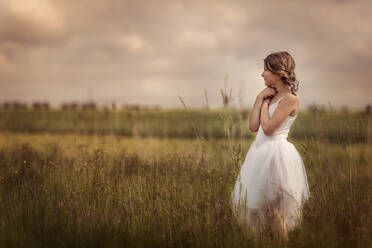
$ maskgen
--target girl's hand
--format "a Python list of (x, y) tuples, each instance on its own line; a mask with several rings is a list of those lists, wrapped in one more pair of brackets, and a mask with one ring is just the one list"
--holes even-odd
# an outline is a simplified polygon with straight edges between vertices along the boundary
[(268, 105), (271, 100), (271, 98), (269, 97), (265, 99), (264, 98), (263, 103)]
[(264, 99), (262, 103), (262, 107), (268, 107), (269, 103), (271, 100), (271, 98), (267, 97), (269, 98)]
[(268, 87), (268, 85), (266, 88), (259, 93), (258, 97), (259, 97), (263, 99), (272, 98), (276, 93), (276, 89), (272, 87)]

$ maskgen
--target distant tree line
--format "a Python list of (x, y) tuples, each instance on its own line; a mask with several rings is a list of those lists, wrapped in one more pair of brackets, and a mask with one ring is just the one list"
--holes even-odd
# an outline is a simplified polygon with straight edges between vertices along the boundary
[[(60, 109), (65, 110), (93, 110), (102, 109), (108, 111), (114, 111), (118, 108), (115, 102), (113, 102), (109, 105), (98, 106), (98, 104), (92, 101), (84, 102), (79, 102), (73, 101), (71, 102), (65, 102), (60, 105)], [(22, 109), (27, 110), (25, 109), (44, 110), (50, 110), (51, 106), (49, 102), (43, 101), (36, 101), (30, 104), (24, 102), (14, 101), (4, 101), (0, 106), (1, 108), (6, 110)], [(151, 106), (135, 104), (124, 104), (120, 107), (123, 110), (140, 112), (141, 111), (160, 110), (160, 107), (156, 105), (155, 106)]]
[[(73, 102), (65, 102), (60, 105), (60, 109), (65, 110), (93, 110), (102, 109), (106, 111), (113, 111), (117, 110), (117, 106), (115, 102), (113, 102), (109, 105), (103, 105), (99, 107), (97, 103), (92, 101), (82, 102), (71, 101)], [(24, 109), (47, 110), (51, 109), (49, 102), (45, 101), (36, 101), (30, 104), (24, 102), (14, 101), (4, 101), (0, 106), (3, 109)], [(123, 104), (121, 107), (122, 110), (139, 112), (141, 111), (160, 110), (160, 107), (156, 105), (155, 106), (151, 106), (135, 104)], [(328, 109), (323, 105), (315, 104), (311, 104), (307, 106), (307, 110), (313, 113), (325, 113)], [(363, 108), (363, 113), (370, 114), (372, 110), (372, 104), (368, 104)], [(223, 103), (225, 108), (230, 101), (230, 97), (225, 92), (221, 92), (221, 93), (227, 101)], [(346, 105), (341, 107), (341, 112), (349, 113), (349, 109)]]

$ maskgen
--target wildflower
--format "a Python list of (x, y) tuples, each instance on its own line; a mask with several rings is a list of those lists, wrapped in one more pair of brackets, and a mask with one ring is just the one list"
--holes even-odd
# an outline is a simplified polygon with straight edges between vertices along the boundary
[(28, 162), (25, 160), (22, 162), (25, 164)]
[(71, 205), (74, 207), (78, 204), (77, 203), (76, 201), (72, 201)]
[(219, 200), (218, 199), (215, 203), (215, 207), (218, 209), (222, 207), (223, 205), (223, 201)]
[(64, 202), (62, 200), (60, 203), (61, 208), (62, 207), (64, 206)]

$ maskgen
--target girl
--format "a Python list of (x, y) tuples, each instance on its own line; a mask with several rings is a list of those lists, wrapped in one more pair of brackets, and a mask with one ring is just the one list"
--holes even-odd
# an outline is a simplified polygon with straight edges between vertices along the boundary
[(310, 197), (306, 173), (302, 159), (293, 144), (287, 141), (288, 134), (291, 126), (299, 113), (297, 90), (298, 84), (295, 73), (295, 63), (292, 57), (288, 52), (280, 51), (268, 55), (264, 60), (264, 70), (262, 74), (266, 87), (256, 98), (250, 117), (249, 127), (252, 132), (257, 132), (256, 138), (249, 148), (234, 187), (230, 201), (233, 208), (233, 212), (239, 222), (247, 228), (255, 230), (261, 229), (266, 224), (280, 233), (282, 238), (287, 239), (287, 232), (300, 223), (303, 202)]

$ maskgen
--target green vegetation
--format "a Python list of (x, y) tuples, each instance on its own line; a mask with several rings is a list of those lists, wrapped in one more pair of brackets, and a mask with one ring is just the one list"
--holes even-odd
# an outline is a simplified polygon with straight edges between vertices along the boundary
[[(249, 110), (226, 110), (150, 110), (128, 111), (76, 110), (0, 110), (0, 131), (20, 133), (39, 133), (62, 134), (72, 133), (77, 134), (96, 134), (101, 135), (110, 134), (121, 136), (172, 138), (185, 138), (226, 139), (228, 132), (231, 139), (252, 139), (256, 134), (249, 132)], [(290, 133), (290, 137), (297, 140), (316, 139), (314, 140), (341, 143), (356, 143), (367, 142), (368, 126), (372, 126), (371, 115), (360, 112), (351, 112), (321, 111), (317, 112), (303, 111), (298, 115)]]
[(0, 135), (0, 247), (7, 247), (369, 247), (372, 242), (372, 166), (369, 158), (372, 144), (329, 144), (311, 139), (293, 142), (303, 158), (308, 175), (311, 197), (304, 207), (304, 220), (302, 226), (289, 233), (289, 244), (284, 244), (264, 232), (258, 236), (244, 235), (232, 215), (228, 200), (241, 165), (251, 141), (229, 140), (134, 138), (120, 137), (116, 135), (38, 134), (16, 134), (3, 131)]
[(234, 218), (228, 201), (247, 151), (256, 134), (249, 131), (249, 110), (234, 110), (227, 108), (220, 110), (120, 110), (116, 111), (88, 110), (50, 110), (0, 109), (0, 247), (340, 247), (371, 247), (372, 211), (371, 117), (369, 113), (325, 111), (301, 111), (291, 130), (289, 139), (296, 147), (304, 161), (309, 182), (311, 197), (304, 207), (303, 224), (289, 234), (289, 240), (286, 244), (266, 232), (255, 235), (243, 231)]

